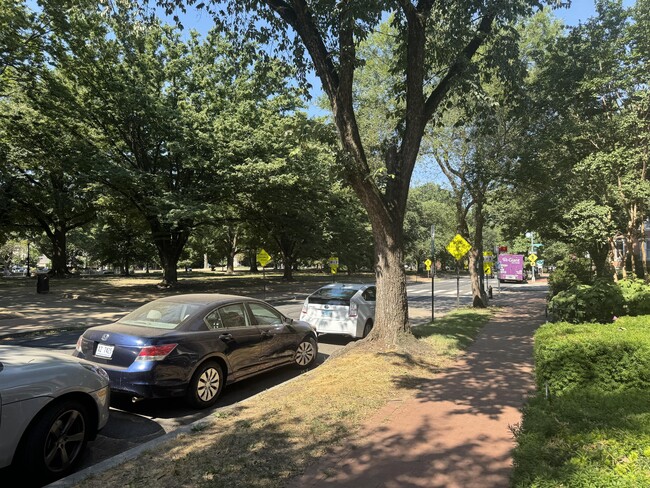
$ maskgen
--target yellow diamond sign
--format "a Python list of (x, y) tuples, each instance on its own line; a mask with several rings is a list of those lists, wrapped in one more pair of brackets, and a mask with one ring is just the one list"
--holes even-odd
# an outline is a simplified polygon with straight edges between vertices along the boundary
[(528, 260), (530, 261), (531, 265), (534, 265), (536, 262), (538, 258), (538, 256), (537, 255), (533, 253), (528, 256)]
[(256, 257), (258, 262), (260, 263), (262, 267), (266, 266), (271, 260), (271, 257), (263, 248), (257, 255)]
[(426, 259), (424, 262), (427, 272), (428, 271), (432, 268), (431, 267), (432, 261), (430, 259)]
[(450, 241), (446, 248), (451, 255), (457, 260), (459, 260), (471, 249), (471, 245), (459, 234), (455, 234), (457, 235)]

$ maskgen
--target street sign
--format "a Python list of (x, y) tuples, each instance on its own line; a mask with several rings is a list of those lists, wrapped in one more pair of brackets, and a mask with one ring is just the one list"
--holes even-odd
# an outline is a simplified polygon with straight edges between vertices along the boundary
[(483, 253), (484, 257), (484, 262), (486, 263), (490, 263), (494, 262), (494, 256), (492, 252), (488, 251), (487, 251)]
[(488, 262), (484, 262), (484, 274), (489, 275), (493, 274), (492, 273), (492, 263)]
[(328, 259), (328, 265), (330, 266), (332, 274), (336, 274), (339, 266), (339, 260), (337, 256), (330, 256)]
[(499, 252), (502, 253), (500, 252), (506, 253), (508, 251), (508, 247), (506, 246), (499, 246), (498, 248), (498, 252)]
[(430, 271), (432, 263), (432, 262), (430, 259), (426, 259), (424, 262), (426, 270), (429, 271)]
[(261, 266), (264, 267), (271, 261), (271, 257), (263, 248), (257, 255), (256, 257)]
[(535, 265), (536, 261), (537, 261), (538, 257), (537, 255), (533, 253), (528, 256), (528, 260), (530, 261), (531, 265)]
[(471, 245), (459, 234), (457, 234), (449, 243), (446, 248), (451, 255), (458, 261), (471, 249)]

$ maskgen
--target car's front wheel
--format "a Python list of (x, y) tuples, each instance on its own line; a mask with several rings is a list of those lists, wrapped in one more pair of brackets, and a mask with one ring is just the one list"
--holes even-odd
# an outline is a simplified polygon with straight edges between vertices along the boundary
[(213, 406), (216, 402), (223, 388), (223, 371), (219, 364), (215, 362), (209, 361), (200, 366), (195, 372), (190, 382), (187, 393), (186, 398), (189, 404), (193, 407), (202, 409)]
[(71, 473), (81, 460), (85, 447), (93, 428), (90, 423), (90, 416), (85, 405), (77, 400), (69, 399), (48, 405), (25, 434), (18, 455), (17, 464), (25, 476), (35, 481), (45, 483), (61, 478)]
[(314, 365), (317, 359), (318, 351), (318, 347), (316, 342), (312, 337), (307, 337), (302, 340), (297, 347), (294, 356), (294, 366), (300, 369), (304, 369), (309, 368)]

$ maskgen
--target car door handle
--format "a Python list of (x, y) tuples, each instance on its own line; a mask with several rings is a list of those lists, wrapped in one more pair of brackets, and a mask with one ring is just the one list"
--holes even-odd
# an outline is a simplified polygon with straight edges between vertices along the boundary
[(262, 331), (261, 334), (262, 337), (265, 338), (272, 338), (273, 336), (273, 334), (271, 332), (267, 331)]
[(226, 334), (221, 334), (219, 337), (219, 339), (226, 341), (229, 341), (233, 339), (233, 338), (232, 334), (228, 333), (224, 333)]

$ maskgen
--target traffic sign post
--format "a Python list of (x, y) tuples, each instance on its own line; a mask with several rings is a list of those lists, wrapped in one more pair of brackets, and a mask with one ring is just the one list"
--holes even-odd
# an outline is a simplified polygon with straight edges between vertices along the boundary
[(265, 271), (265, 267), (271, 260), (271, 256), (262, 248), (258, 253), (256, 257), (257, 261), (259, 262), (262, 267), (263, 271), (263, 292), (264, 300), (266, 300), (266, 290)]
[(460, 279), (459, 272), (459, 262), (462, 257), (471, 249), (471, 245), (459, 234), (455, 234), (457, 235), (450, 241), (446, 248), (451, 255), (456, 259), (457, 297), (457, 309), (459, 306), (459, 283)]
[(337, 273), (339, 265), (339, 261), (338, 257), (334, 256), (330, 256), (328, 259), (328, 264), (330, 267), (331, 273), (333, 277), (333, 282), (334, 280), (334, 276)]

